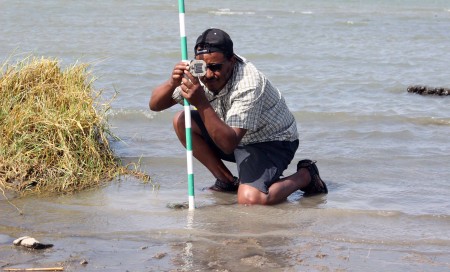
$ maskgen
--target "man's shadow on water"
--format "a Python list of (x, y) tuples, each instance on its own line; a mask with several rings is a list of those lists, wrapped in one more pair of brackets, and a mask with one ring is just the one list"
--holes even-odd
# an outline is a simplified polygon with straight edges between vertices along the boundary
[(339, 186), (335, 183), (331, 181), (327, 180), (323, 180), (327, 185), (328, 190), (328, 194), (321, 194), (313, 196), (305, 197), (304, 198), (303, 194), (304, 193), (299, 190), (293, 193), (288, 199), (291, 202), (298, 202), (302, 207), (307, 208), (324, 208), (324, 205), (327, 204), (327, 200), (330, 194), (332, 194), (337, 190)]
[[(202, 208), (210, 206), (225, 205), (237, 205), (237, 196), (236, 192), (219, 192), (209, 189), (209, 187), (203, 187), (196, 190), (196, 195), (201, 194), (206, 198), (202, 201), (197, 201), (197, 208)], [(328, 180), (324, 182), (326, 182), (329, 192), (328, 194), (322, 194), (313, 196), (305, 197), (304, 198), (303, 193), (299, 190), (290, 195), (285, 203), (296, 203), (300, 204), (304, 208), (322, 208), (326, 205), (329, 194), (333, 194), (333, 191), (339, 190), (338, 185)], [(181, 203), (168, 203), (167, 207), (175, 210), (188, 208), (188, 202), (183, 202)]]
[(303, 208), (321, 208), (321, 206), (324, 206), (327, 202), (327, 195), (323, 194), (319, 195), (306, 197), (301, 196), (298, 202)]
[[(324, 206), (327, 202), (328, 196), (334, 192), (337, 188), (335, 183), (329, 181), (325, 181), (329, 190), (329, 193), (306, 197), (303, 196), (303, 192), (299, 190), (291, 194), (286, 201), (279, 204), (288, 203), (296, 203), (300, 204), (303, 208), (324, 208)], [(214, 205), (237, 205), (237, 200), (236, 193), (230, 193), (218, 192), (211, 190), (207, 188), (202, 188), (201, 192), (208, 194), (208, 199), (215, 201)]]

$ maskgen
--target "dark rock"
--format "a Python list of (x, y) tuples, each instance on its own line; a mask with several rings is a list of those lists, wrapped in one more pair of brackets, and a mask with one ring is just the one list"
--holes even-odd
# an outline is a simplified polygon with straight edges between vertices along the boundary
[(450, 88), (446, 88), (442, 87), (434, 88), (421, 85), (413, 85), (407, 87), (407, 92), (412, 93), (416, 93), (422, 95), (430, 95), (445, 96), (450, 95)]

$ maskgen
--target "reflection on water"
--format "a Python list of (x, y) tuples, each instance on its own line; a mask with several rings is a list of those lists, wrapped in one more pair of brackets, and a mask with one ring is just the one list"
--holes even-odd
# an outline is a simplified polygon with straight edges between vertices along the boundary
[[(443, 267), (450, 248), (448, 227), (450, 216), (435, 216), (411, 215), (389, 210), (371, 211), (328, 207), (328, 202), (334, 199), (333, 194), (303, 199), (299, 193), (290, 197), (288, 202), (273, 207), (236, 205), (236, 195), (196, 190), (197, 209), (192, 212), (167, 208), (167, 202), (186, 201), (180, 199), (188, 194), (185, 181), (175, 181), (178, 174), (173, 172), (171, 166), (156, 160), (146, 161), (145, 167), (156, 168), (164, 179), (159, 179), (160, 187), (158, 191), (132, 178), (125, 178), (104, 188), (56, 198), (38, 198), (12, 199), (13, 203), (25, 211), (22, 216), (3, 199), (0, 203), (1, 213), (0, 260), (6, 260), (1, 265), (10, 267), (16, 264), (31, 264), (40, 266), (62, 262), (67, 271), (78, 271), (84, 267), (89, 271), (117, 271), (130, 270), (171, 271), (176, 268), (186, 271), (201, 270), (253, 271), (259, 269), (270, 271), (274, 269), (286, 270), (323, 269), (328, 266), (349, 269), (366, 269), (374, 271), (374, 263), (402, 263), (398, 268), (405, 269), (425, 258), (430, 261), (422, 267)], [(51, 249), (40, 252), (33, 252), (11, 247), (13, 238), (26, 234), (56, 245)], [(199, 173), (197, 189), (209, 178)], [(87, 266), (80, 265), (81, 260), (88, 260)], [(429, 259), (429, 254), (433, 254), (433, 260)], [(410, 250), (402, 250), (406, 245)]]

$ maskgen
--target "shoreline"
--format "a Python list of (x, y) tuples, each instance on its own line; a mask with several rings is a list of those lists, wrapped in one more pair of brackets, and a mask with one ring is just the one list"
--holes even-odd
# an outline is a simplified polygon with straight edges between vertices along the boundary
[[(166, 184), (158, 191), (153, 191), (132, 177), (119, 182), (115, 181), (106, 187), (54, 198), (28, 198), (11, 200), (20, 207), (25, 207), (24, 215), (20, 215), (2, 198), (0, 206), (6, 213), (0, 216), (0, 261), (0, 268), (51, 267), (61, 266), (66, 271), (177, 271), (182, 270), (257, 271), (304, 271), (379, 271), (381, 266), (397, 271), (423, 270), (428, 271), (441, 271), (450, 268), (450, 242), (444, 239), (440, 242), (429, 239), (417, 240), (413, 235), (415, 222), (401, 232), (402, 221), (392, 214), (376, 212), (363, 213), (356, 211), (350, 213), (328, 208), (322, 200), (314, 198), (303, 200), (299, 196), (287, 202), (273, 207), (259, 206), (241, 206), (236, 204), (234, 195), (213, 193), (196, 189), (199, 206), (191, 218), (188, 211), (166, 208), (167, 203), (176, 201), (185, 190), (183, 182), (174, 189)], [(11, 241), (19, 235), (30, 235), (41, 241), (55, 244), (51, 249), (33, 250), (13, 246)], [(394, 230), (391, 236), (383, 233), (389, 229)], [(397, 232), (405, 234), (394, 240), (388, 237), (397, 237)], [(170, 170), (167, 166), (161, 173), (168, 174)], [(276, 215), (278, 220), (269, 220)]]

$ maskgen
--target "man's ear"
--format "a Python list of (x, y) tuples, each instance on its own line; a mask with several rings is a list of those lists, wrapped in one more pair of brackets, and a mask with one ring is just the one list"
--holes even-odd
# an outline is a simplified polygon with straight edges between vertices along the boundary
[(233, 55), (230, 60), (234, 66), (234, 64), (235, 64), (237, 60), (235, 56), (236, 55)]

